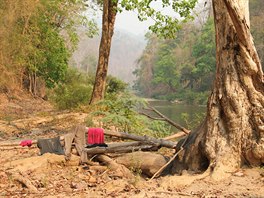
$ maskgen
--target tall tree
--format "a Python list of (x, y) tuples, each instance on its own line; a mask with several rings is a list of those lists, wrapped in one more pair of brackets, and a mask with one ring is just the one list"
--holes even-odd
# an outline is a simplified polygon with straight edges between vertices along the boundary
[(114, 26), (117, 10), (117, 0), (104, 0), (103, 3), (103, 7), (102, 28), (102, 33), (100, 45), (99, 50), (99, 57), (97, 67), (96, 75), (92, 96), (90, 102), (90, 104), (94, 103), (104, 98), (105, 89), (106, 85), (106, 80), (108, 68), (108, 65), (110, 53), (112, 37), (114, 32)]
[[(248, 0), (212, 0), (213, 4), (216, 35), (216, 75), (212, 92), (207, 105), (207, 115), (205, 120), (198, 130), (192, 132), (187, 138), (184, 145), (185, 152), (175, 160), (172, 171), (180, 171), (182, 168), (191, 170), (200, 171), (208, 170), (214, 179), (220, 179), (225, 176), (236, 170), (243, 164), (254, 165), (252, 166), (264, 164), (264, 80), (263, 73), (258, 55), (256, 51), (250, 31), (248, 4)], [(180, 141), (179, 146), (184, 142)]]

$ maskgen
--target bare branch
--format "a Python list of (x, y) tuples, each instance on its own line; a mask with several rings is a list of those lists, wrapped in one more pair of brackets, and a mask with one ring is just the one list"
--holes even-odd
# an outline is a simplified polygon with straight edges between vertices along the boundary
[(143, 115), (151, 119), (155, 120), (166, 121), (164, 118), (152, 117), (152, 116), (147, 114), (143, 112), (138, 113), (142, 115)]
[(117, 132), (105, 130), (104, 133), (105, 135), (118, 137), (122, 138), (135, 140), (138, 141), (145, 142), (145, 144), (155, 144), (153, 145), (160, 146), (170, 148), (175, 148), (177, 142), (168, 141), (163, 139), (157, 139), (152, 137), (146, 136), (142, 136), (134, 134), (131, 134), (123, 132)]
[[(156, 109), (154, 107), (148, 106), (148, 108), (143, 108), (146, 110), (150, 110), (154, 112), (160, 116), (162, 118), (159, 118), (159, 119), (167, 122), (178, 129), (184, 132), (185, 134), (189, 134), (190, 132), (191, 131), (187, 129), (176, 123), (167, 117)], [(147, 117), (151, 118), (153, 117), (144, 113), (143, 115), (147, 116)]]

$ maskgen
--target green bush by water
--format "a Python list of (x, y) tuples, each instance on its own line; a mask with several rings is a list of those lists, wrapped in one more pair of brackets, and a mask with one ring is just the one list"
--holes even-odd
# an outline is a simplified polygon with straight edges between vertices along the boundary
[(170, 129), (168, 124), (164, 122), (155, 120), (151, 120), (145, 116), (138, 113), (142, 107), (146, 106), (146, 102), (141, 99), (134, 96), (127, 92), (123, 92), (116, 95), (111, 95), (111, 97), (106, 97), (106, 99), (99, 102), (93, 107), (94, 111), (91, 113), (90, 117), (97, 116), (102, 118), (100, 120), (103, 124), (103, 128), (109, 128), (113, 126), (117, 127), (119, 131), (122, 131), (137, 134), (144, 135), (148, 135), (159, 138), (164, 137), (170, 134)]

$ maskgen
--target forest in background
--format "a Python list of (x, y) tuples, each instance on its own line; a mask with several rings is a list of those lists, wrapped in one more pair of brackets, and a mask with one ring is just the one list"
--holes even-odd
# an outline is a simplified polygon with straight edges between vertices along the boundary
[[(36, 96), (45, 97), (50, 94), (52, 101), (63, 103), (57, 105), (61, 108), (68, 108), (75, 107), (81, 104), (87, 104), (91, 94), (94, 79), (97, 56), (87, 54), (81, 62), (81, 71), (73, 70), (74, 63), (69, 61), (77, 47), (79, 41), (78, 34), (78, 27), (84, 27), (87, 32), (81, 33), (91, 37), (98, 31), (93, 19), (88, 19), (83, 12), (87, 10), (93, 10), (92, 6), (81, 0), (74, 1), (70, 0), (56, 1), (42, 1), (26, 0), (22, 2), (17, 0), (8, 1), (4, 0), (0, 3), (1, 18), (0, 23), (0, 71), (0, 92), (11, 93), (18, 90), (25, 90)], [(191, 22), (182, 25), (182, 29), (178, 31), (176, 39), (161, 39), (150, 33), (146, 35), (147, 45), (138, 62), (138, 67), (134, 72), (136, 79), (134, 88), (140, 96), (175, 101), (181, 100), (191, 104), (205, 104), (209, 94), (215, 71), (215, 44), (213, 20), (209, 12), (203, 14), (208, 16), (206, 22)], [(263, 45), (264, 35), (262, 26), (264, 22), (263, 13), (264, 3), (260, 0), (250, 0), (251, 26), (255, 44), (262, 62), (264, 58), (264, 49)], [(118, 79), (109, 76), (108, 84), (124, 86)], [(120, 68), (114, 73), (122, 73), (121, 65)], [(129, 65), (123, 62), (124, 69)]]
[[(214, 78), (216, 65), (215, 54), (215, 37), (214, 22), (210, 10), (207, 10), (207, 20), (198, 22), (191, 22), (182, 25), (182, 29), (178, 31), (175, 39), (166, 40), (157, 38), (155, 35), (151, 34), (147, 35), (147, 45), (141, 57), (138, 61), (138, 68), (133, 72), (137, 77), (134, 87), (138, 92), (139, 95), (144, 97), (169, 100), (170, 101), (183, 101), (189, 104), (206, 104)], [(253, 0), (249, 2), (250, 8), (251, 30), (254, 38), (254, 42), (263, 65), (264, 61), (264, 32), (263, 28), (264, 22), (264, 15), (263, 11), (264, 7), (264, 2), (260, 0)]]

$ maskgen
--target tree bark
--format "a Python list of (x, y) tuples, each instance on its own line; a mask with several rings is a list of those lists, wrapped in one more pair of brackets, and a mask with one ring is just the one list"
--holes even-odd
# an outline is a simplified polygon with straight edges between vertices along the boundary
[(95, 81), (93, 89), (92, 98), (91, 96), (90, 104), (92, 104), (104, 98), (105, 89), (106, 85), (106, 80), (108, 68), (109, 59), (111, 46), (111, 42), (114, 31), (114, 26), (117, 10), (117, 1), (108, 0), (104, 0), (103, 3), (103, 7), (102, 28), (102, 33), (100, 45), (99, 50), (99, 57), (98, 61), (96, 74)]
[(179, 172), (184, 169), (199, 171), (211, 170), (211, 176), (215, 179), (222, 179), (245, 164), (248, 165), (257, 166), (264, 163), (264, 83), (263, 73), (258, 55), (254, 46), (253, 39), (250, 32), (249, 25), (248, 0), (213, 0), (214, 16), (216, 33), (217, 67), (214, 86), (207, 105), (207, 117), (198, 130), (192, 132), (187, 138), (186, 144), (184, 146), (185, 152), (174, 161), (172, 172)]

